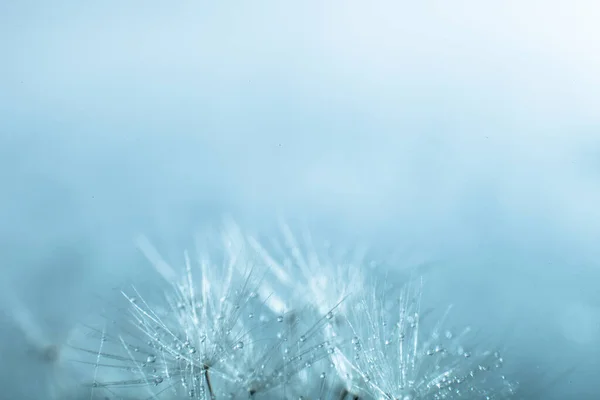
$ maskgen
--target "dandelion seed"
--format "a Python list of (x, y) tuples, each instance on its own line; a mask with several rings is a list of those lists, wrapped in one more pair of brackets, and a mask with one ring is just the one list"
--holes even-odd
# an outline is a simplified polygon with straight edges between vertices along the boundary
[[(472, 361), (464, 359), (464, 352), (457, 341), (466, 339), (464, 335), (453, 340), (439, 334), (447, 313), (433, 326), (425, 325), (420, 313), (422, 287), (410, 285), (401, 290), (398, 305), (399, 311), (396, 315), (394, 323), (383, 324), (383, 320), (389, 320), (394, 315), (386, 312), (383, 298), (374, 294), (361, 301), (363, 305), (358, 312), (349, 312), (348, 317), (349, 325), (354, 335), (351, 342), (356, 353), (354, 357), (346, 357), (343, 349), (334, 359), (336, 368), (345, 379), (348, 391), (365, 396), (384, 399), (467, 399), (474, 395), (484, 396), (503, 387), (504, 383), (493, 367), (488, 352), (482, 352)], [(389, 326), (394, 327), (390, 332)]]

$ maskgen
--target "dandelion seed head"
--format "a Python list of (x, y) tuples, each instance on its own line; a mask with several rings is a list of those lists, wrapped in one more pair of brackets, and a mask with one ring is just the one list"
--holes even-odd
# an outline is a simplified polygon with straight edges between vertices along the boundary
[[(164, 295), (150, 299), (135, 288), (122, 292), (126, 305), (114, 332), (105, 332), (97, 349), (79, 349), (94, 358), (89, 363), (94, 369), (93, 389), (105, 389), (123, 396), (145, 396), (149, 398), (168, 399), (177, 396), (209, 397), (238, 396), (242, 393), (267, 394), (278, 396), (276, 391), (287, 386), (289, 382), (307, 380), (314, 372), (313, 366), (327, 359), (327, 349), (322, 343), (322, 331), (327, 319), (323, 317), (312, 320), (311, 313), (305, 310), (287, 311), (274, 315), (265, 298), (260, 295), (262, 277), (254, 275), (251, 268), (242, 268), (246, 260), (228, 252), (218, 265), (205, 254), (200, 255), (194, 265), (189, 254), (184, 252), (184, 269), (174, 281), (166, 281)], [(172, 278), (174, 269), (161, 258), (157, 275)], [(150, 251), (155, 261), (159, 252)], [(162, 302), (162, 307), (155, 306), (157, 300)], [(144, 244), (147, 253), (149, 244)]]
[(370, 397), (385, 399), (430, 399), (463, 398), (462, 393), (484, 395), (488, 385), (503, 385), (503, 380), (497, 371), (502, 365), (500, 352), (479, 351), (474, 357), (460, 343), (467, 338), (470, 329), (465, 329), (463, 335), (456, 336), (441, 334), (447, 313), (435, 324), (425, 323), (420, 310), (422, 286), (410, 284), (406, 286), (399, 295), (395, 314), (382, 305), (386, 302), (377, 294), (368, 295), (361, 301), (361, 305), (348, 314), (349, 325), (353, 335), (348, 346), (342, 347), (334, 363), (340, 375), (346, 377), (346, 387), (356, 392), (366, 393)]
[(143, 292), (134, 287), (123, 291), (125, 306), (121, 308), (116, 324), (110, 324), (94, 348), (83, 349), (92, 359), (89, 363), (94, 372), (91, 386), (97, 391), (123, 397), (168, 400), (187, 397), (205, 399), (234, 398), (300, 398), (339, 399), (341, 387), (345, 399), (418, 400), (439, 400), (495, 397), (497, 385), (511, 385), (499, 370), (504, 368), (504, 357), (498, 349), (488, 350), (472, 340), (470, 328), (449, 329), (447, 322), (451, 307), (433, 313), (421, 307), (422, 281), (411, 281), (398, 290), (379, 285), (371, 269), (378, 267), (367, 259), (365, 250), (335, 254), (332, 246), (317, 246), (306, 231), (297, 238), (287, 224), (282, 224), (281, 240), (260, 241), (244, 233), (234, 223), (226, 223), (216, 252), (199, 244), (197, 253), (183, 252), (181, 267), (173, 267), (144, 241), (141, 246), (164, 282), (162, 292)]

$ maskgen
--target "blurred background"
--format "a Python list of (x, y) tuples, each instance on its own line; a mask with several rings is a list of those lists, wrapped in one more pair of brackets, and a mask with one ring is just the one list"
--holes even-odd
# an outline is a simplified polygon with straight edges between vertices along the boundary
[(455, 318), (502, 333), (507, 348), (512, 349), (514, 371), (544, 370), (551, 376), (575, 368), (552, 392), (556, 398), (595, 399), (600, 387), (600, 246), (600, 4), (594, 0), (420, 1), (255, 1), (251, 2), (153, 1), (24, 1), (0, 2), (0, 229), (2, 329), (7, 337), (0, 350), (16, 354), (0, 368), (0, 385), (14, 398), (28, 398), (13, 374), (35, 375), (15, 349), (23, 339), (14, 320), (14, 309), (29, 311), (49, 342), (62, 341), (72, 323), (86, 313), (92, 297), (135, 277), (132, 266), (141, 262), (131, 239), (140, 232), (176, 247), (203, 225), (218, 222), (223, 213), (231, 213), (245, 225), (269, 235), (277, 214), (309, 222), (310, 228), (328, 235), (332, 242), (359, 239), (376, 247), (402, 249), (398, 263), (427, 262), (432, 271), (426, 292), (432, 299), (456, 304)]

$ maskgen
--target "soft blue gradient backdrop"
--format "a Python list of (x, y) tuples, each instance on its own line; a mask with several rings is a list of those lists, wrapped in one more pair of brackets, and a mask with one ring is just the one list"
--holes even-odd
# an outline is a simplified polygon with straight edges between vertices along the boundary
[(62, 312), (68, 303), (125, 280), (135, 253), (130, 237), (139, 231), (174, 242), (227, 211), (259, 230), (279, 212), (312, 220), (315, 230), (326, 224), (341, 237), (356, 237), (386, 246), (411, 247), (422, 259), (435, 260), (439, 274), (430, 283), (442, 300), (460, 303), (466, 320), (490, 327), (515, 326), (509, 347), (517, 348), (525, 361), (548, 368), (578, 366), (578, 372), (565, 384), (580, 400), (597, 393), (600, 350), (600, 57), (600, 6), (594, 1), (319, 1), (286, 2), (282, 1), (213, 2), (199, 1), (23, 1), (0, 2), (0, 234), (2, 283), (13, 287), (38, 315), (54, 315), (46, 325), (58, 332), (81, 311)]

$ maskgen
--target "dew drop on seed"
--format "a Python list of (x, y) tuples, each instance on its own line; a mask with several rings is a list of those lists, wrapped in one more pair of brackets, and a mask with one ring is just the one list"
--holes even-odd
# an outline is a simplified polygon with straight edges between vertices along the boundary
[(243, 348), (244, 347), (244, 343), (242, 341), (238, 342), (235, 346), (235, 349), (239, 349), (238, 350)]
[(146, 360), (147, 363), (154, 363), (156, 360), (156, 356), (154, 355), (149, 355)]
[(253, 313), (249, 313), (248, 318), (250, 319), (254, 318), (254, 314)]
[(283, 322), (284, 319), (283, 316), (278, 316), (277, 319), (278, 322)]
[(299, 339), (300, 342), (304, 342), (306, 341), (306, 337), (305, 335), (301, 335)]
[(358, 344), (359, 342), (359, 338), (356, 336), (352, 338), (352, 344)]
[(324, 373), (323, 371), (320, 375), (321, 380), (322, 379), (325, 379), (326, 375), (325, 371)]
[(327, 320), (328, 319), (332, 319), (333, 318), (333, 314), (330, 310), (326, 315)]

